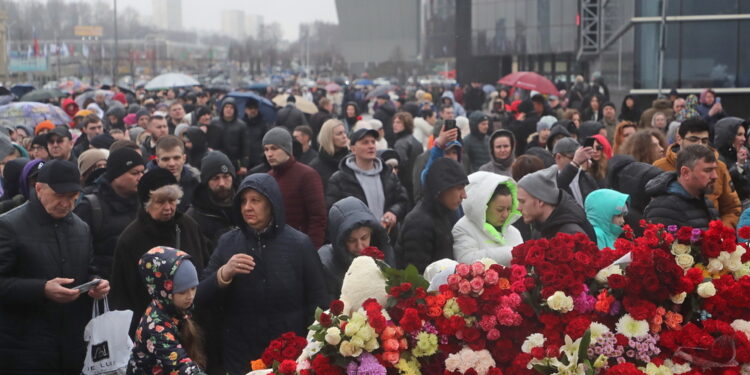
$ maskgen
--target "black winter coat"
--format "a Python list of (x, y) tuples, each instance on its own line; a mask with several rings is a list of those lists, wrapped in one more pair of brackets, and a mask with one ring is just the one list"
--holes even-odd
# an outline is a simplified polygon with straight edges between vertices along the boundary
[(397, 264), (400, 269), (410, 264), (415, 265), (421, 274), (430, 263), (443, 258), (453, 258), (453, 237), (451, 232), (455, 219), (455, 213), (441, 204), (438, 200), (440, 193), (452, 187), (459, 185), (468, 185), (468, 179), (461, 165), (452, 159), (444, 158), (439, 158), (432, 165), (427, 175), (423, 189), (423, 198), (404, 220), (397, 246)]
[(319, 173), (325, 192), (327, 189), (327, 183), (335, 172), (336, 173), (339, 169), (339, 164), (349, 153), (348, 149), (339, 149), (333, 156), (321, 149), (317, 156), (309, 165)]
[(219, 239), (223, 234), (236, 227), (236, 224), (232, 218), (232, 206), (224, 207), (220, 206), (212, 201), (210, 190), (206, 184), (202, 183), (195, 191), (195, 198), (192, 205), (186, 214), (192, 218), (198, 225), (203, 235), (208, 241), (208, 248), (212, 251), (215, 247)]
[[(227, 98), (223, 100), (221, 114), (225, 106), (230, 105), (235, 108), (235, 116), (228, 122), (221, 116), (213, 121), (212, 126), (222, 128), (222, 141), (219, 150), (225, 153), (233, 163), (237, 169), (249, 166), (251, 149), (250, 144), (250, 135), (248, 128), (244, 122), (238, 119), (236, 109), (237, 108), (233, 98)], [(209, 146), (213, 143), (209, 139)]]
[[(351, 155), (346, 158), (342, 159), (339, 166), (339, 171), (333, 174), (328, 181), (328, 187), (325, 193), (327, 206), (330, 210), (334, 203), (344, 198), (351, 196), (356, 197), (367, 205), (367, 202), (364, 191), (358, 181), (353, 170), (346, 165), (347, 159), (355, 157)], [(380, 175), (380, 179), (383, 186), (385, 201), (383, 212), (391, 212), (395, 214), (400, 222), (406, 214), (409, 208), (409, 200), (407, 192), (397, 177), (393, 173), (391, 168), (384, 164)]]
[(629, 224), (637, 236), (641, 236), (643, 230), (640, 226), (640, 220), (643, 219), (643, 211), (651, 200), (651, 196), (647, 194), (645, 189), (646, 185), (650, 180), (664, 172), (660, 169), (650, 164), (635, 161), (630, 155), (616, 155), (608, 161), (608, 167), (606, 184), (607, 188), (615, 190), (630, 196), (628, 207), (628, 212), (625, 218), (626, 224)]
[(406, 189), (412, 202), (414, 201), (413, 181), (412, 178), (414, 166), (418, 157), (422, 154), (424, 150), (422, 144), (410, 133), (402, 132), (396, 135), (396, 139), (394, 149), (398, 154), (399, 158), (399, 168), (398, 173), (399, 179)]
[(310, 125), (313, 130), (315, 138), (320, 131), (320, 130), (324, 122), (332, 118), (333, 118), (332, 114), (326, 110), (320, 109), (317, 113), (313, 114), (310, 119)]
[[(273, 219), (269, 227), (261, 232), (257, 232), (244, 223), (237, 229), (232, 230), (221, 237), (205, 271), (196, 296), (196, 307), (218, 305), (223, 307), (223, 343), (224, 365), (229, 374), (246, 374), (250, 369), (250, 361), (259, 358), (270, 341), (285, 332), (292, 331), (302, 336), (306, 335), (307, 327), (313, 320), (315, 308), (328, 306), (331, 298), (327, 295), (322, 266), (309, 237), (285, 224), (284, 207), (280, 189), (272, 176), (265, 174), (254, 174), (245, 178), (239, 188), (233, 211), (236, 217), (241, 218), (239, 198), (245, 190), (252, 189), (264, 195), (271, 202)], [(256, 266), (250, 274), (236, 276), (228, 287), (222, 288), (218, 285), (217, 272), (234, 255), (240, 253), (248, 254), (254, 258)]]
[(115, 193), (102, 175), (97, 181), (94, 193), (101, 209), (101, 216), (96, 215), (93, 211), (91, 202), (88, 197), (84, 196), (74, 211), (82, 220), (88, 224), (93, 236), (94, 257), (93, 261), (100, 275), (106, 279), (110, 278), (112, 267), (114, 251), (119, 237), (125, 228), (135, 219), (138, 209), (137, 193), (130, 197), (122, 197)]
[(283, 126), (288, 129), (290, 133), (298, 126), (303, 125), (308, 125), (307, 119), (304, 114), (301, 110), (297, 108), (295, 104), (288, 104), (279, 110), (277, 114), (276, 123), (277, 126)]
[(118, 239), (114, 254), (114, 260), (112, 270), (110, 300), (111, 308), (121, 310), (128, 309), (133, 311), (133, 318), (129, 332), (132, 338), (139, 321), (151, 299), (143, 280), (138, 271), (138, 261), (142, 255), (154, 247), (159, 246), (168, 246), (187, 252), (199, 273), (205, 267), (210, 251), (198, 225), (190, 217), (177, 213), (172, 221), (166, 222), (156, 222), (143, 209), (139, 209), (136, 220), (127, 226)]
[[(196, 169), (188, 164), (185, 164), (181, 173), (179, 183), (180, 188), (182, 189), (183, 195), (177, 207), (177, 211), (181, 213), (186, 213), (193, 201), (195, 191), (200, 183), (200, 172)], [(146, 164), (146, 170), (149, 171), (159, 167), (155, 159)]]
[(569, 194), (561, 190), (558, 199), (558, 203), (550, 216), (544, 222), (540, 223), (536, 222), (532, 224), (532, 239), (546, 238), (549, 239), (555, 237), (557, 233), (565, 233), (572, 234), (581, 232), (586, 234), (593, 242), (596, 242), (596, 235), (594, 230), (588, 220), (584, 211)]
[(393, 117), (396, 112), (394, 105), (389, 101), (383, 105), (378, 108), (373, 115), (373, 119), (374, 118), (382, 122), (386, 140), (390, 148), (394, 147), (395, 139), (395, 135), (393, 131), (392, 122)]
[(248, 169), (263, 163), (264, 159), (262, 140), (270, 125), (264, 120), (262, 113), (259, 112), (257, 116), (253, 118), (250, 118), (246, 116), (243, 119), (247, 126), (249, 145), (249, 162)]
[(30, 201), (0, 217), (0, 374), (80, 374), (85, 354), (83, 338), (84, 327), (91, 318), (92, 300), (85, 294), (73, 302), (65, 304), (54, 303), (45, 297), (44, 288), (46, 281), (59, 277), (75, 279), (70, 287), (89, 281), (96, 271), (92, 264), (93, 253), (88, 226), (73, 213), (60, 220), (50, 217), (37, 198), (33, 195)]
[(645, 209), (644, 216), (649, 222), (667, 225), (689, 226), (694, 228), (707, 229), (710, 221), (719, 219), (719, 215), (712, 202), (704, 196), (703, 199), (690, 196), (679, 183), (675, 172), (664, 172), (647, 183), (646, 188), (646, 193), (653, 197)]

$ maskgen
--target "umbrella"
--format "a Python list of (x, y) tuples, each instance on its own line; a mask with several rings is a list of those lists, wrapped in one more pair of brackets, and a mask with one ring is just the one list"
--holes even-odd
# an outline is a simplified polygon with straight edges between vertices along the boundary
[(265, 93), (269, 85), (268, 83), (256, 82), (254, 83), (250, 83), (242, 88), (246, 90), (251, 90)]
[[(300, 96), (295, 95), (295, 101), (296, 107), (306, 114), (314, 114), (318, 112), (318, 109), (315, 104), (307, 100)], [(284, 107), (286, 105), (287, 99), (289, 95), (285, 94), (280, 94), (273, 98), (273, 102), (280, 107)]]
[(28, 84), (16, 84), (10, 88), (11, 93), (17, 97), (18, 98), (35, 89), (36, 88), (32, 85)]
[(337, 92), (341, 91), (341, 86), (336, 83), (332, 83), (329, 83), (324, 87), (326, 91), (331, 92)]
[(370, 86), (374, 85), (374, 82), (372, 80), (368, 79), (359, 79), (354, 81), (354, 85), (363, 86)]
[(534, 72), (516, 72), (505, 76), (498, 81), (498, 83), (517, 88), (528, 90), (533, 90), (543, 94), (555, 95), (559, 95), (557, 88), (550, 80)]
[(252, 100), (259, 102), (259, 110), (263, 116), (264, 121), (267, 123), (273, 123), (276, 119), (275, 104), (266, 98), (261, 96), (254, 92), (231, 92), (226, 96), (234, 98), (237, 107), (237, 111), (240, 116), (244, 113), (244, 108), (246, 105), (247, 101)]
[(27, 92), (24, 96), (20, 97), (22, 102), (43, 102), (43, 101), (57, 98), (61, 98), (67, 96), (65, 93), (57, 89), (39, 89)]
[(482, 88), (485, 93), (489, 95), (491, 93), (495, 91), (497, 91), (494, 85), (487, 84), (482, 87)]
[(392, 88), (392, 86), (388, 85), (384, 85), (386, 86), (380, 86), (368, 92), (367, 96), (366, 94), (366, 99), (370, 99), (375, 98), (381, 95), (388, 94), (388, 93)]
[(45, 120), (49, 120), (58, 125), (66, 125), (71, 121), (70, 117), (66, 114), (62, 108), (53, 105), (35, 102), (15, 102), (0, 107), (0, 126), (10, 126), (14, 128), (19, 125), (24, 125), (33, 128), (39, 123)]
[[(74, 99), (81, 109), (85, 109), (84, 104), (87, 100), (91, 98), (93, 99), (95, 95), (98, 90), (90, 90), (80, 94)], [(105, 95), (105, 102), (108, 106), (111, 101), (113, 96), (115, 95), (113, 91), (107, 90), (102, 90)]]
[(72, 78), (65, 80), (63, 80), (57, 85), (57, 89), (67, 92), (72, 93), (77, 92), (81, 92), (87, 89), (89, 86), (82, 82), (76, 78)]
[(145, 85), (145, 90), (157, 90), (184, 87), (197, 86), (201, 84), (198, 81), (187, 75), (179, 73), (165, 73), (154, 78)]
[(0, 96), (3, 96), (12, 95), (11, 91), (7, 88), (3, 86), (0, 86)]

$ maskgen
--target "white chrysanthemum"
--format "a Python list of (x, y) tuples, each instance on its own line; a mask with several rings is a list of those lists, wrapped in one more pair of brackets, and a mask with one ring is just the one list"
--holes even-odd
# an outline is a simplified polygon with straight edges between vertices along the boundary
[(604, 334), (610, 332), (610, 330), (606, 325), (596, 322), (592, 322), (589, 327), (590, 332), (591, 336), (591, 341), (593, 342)]
[(711, 281), (707, 281), (702, 283), (698, 285), (697, 290), (698, 295), (703, 298), (708, 298), (712, 297), (716, 294), (716, 290), (714, 285)]
[(609, 276), (615, 274), (622, 275), (622, 270), (620, 266), (614, 264), (600, 270), (596, 275), (595, 278), (599, 283), (606, 283)]
[(649, 325), (647, 321), (643, 320), (636, 320), (629, 314), (624, 314), (619, 320), (616, 325), (616, 332), (622, 334), (629, 338), (641, 337), (648, 334), (649, 329)]
[(681, 293), (674, 295), (670, 296), (671, 301), (675, 304), (681, 304), (685, 301), (687, 294), (686, 292), (681, 292)]
[(673, 374), (671, 370), (668, 366), (663, 365), (661, 366), (657, 366), (656, 364), (652, 363), (648, 363), (646, 367), (644, 368), (639, 368), (642, 370), (648, 375), (673, 375)]
[(533, 333), (526, 338), (522, 345), (522, 351), (525, 353), (530, 354), (532, 349), (536, 347), (543, 347), (544, 343), (546, 342), (546, 338), (540, 333)]

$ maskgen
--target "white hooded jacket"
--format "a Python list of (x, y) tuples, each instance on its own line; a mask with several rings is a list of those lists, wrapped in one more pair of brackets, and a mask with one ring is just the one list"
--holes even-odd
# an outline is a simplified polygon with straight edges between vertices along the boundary
[[(466, 188), (467, 199), (463, 201), (462, 206), (465, 214), (455, 225), (452, 231), (454, 239), (454, 258), (461, 263), (472, 263), (484, 258), (489, 258), (502, 265), (509, 266), (512, 256), (511, 252), (513, 248), (523, 242), (520, 232), (511, 225), (521, 216), (518, 210), (517, 192), (516, 185), (512, 178), (489, 172), (478, 171), (468, 176), (470, 184)], [(510, 214), (503, 225), (501, 231), (497, 231), (486, 220), (487, 205), (499, 184), (505, 184), (511, 192), (513, 202)]]

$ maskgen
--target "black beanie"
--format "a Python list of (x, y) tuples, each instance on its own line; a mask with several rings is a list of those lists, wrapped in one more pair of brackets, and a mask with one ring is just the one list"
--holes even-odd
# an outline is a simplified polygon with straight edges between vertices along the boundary
[(219, 151), (211, 151), (204, 156), (201, 162), (201, 181), (206, 184), (207, 184), (210, 179), (220, 173), (230, 173), (234, 179), (236, 176), (235, 168), (227, 156), (223, 153)]
[(103, 149), (109, 149), (115, 141), (111, 135), (105, 133), (97, 135), (92, 139), (90, 143), (94, 148)]
[(111, 153), (107, 159), (106, 174), (107, 181), (112, 181), (117, 178), (126, 173), (131, 169), (139, 165), (145, 165), (145, 161), (139, 153), (132, 149), (128, 148), (120, 148)]
[(177, 185), (178, 183), (176, 179), (172, 173), (165, 169), (160, 168), (156, 168), (149, 171), (145, 174), (143, 176), (139, 182), (138, 187), (138, 195), (141, 203), (145, 203), (149, 200), (150, 192), (158, 189), (164, 186), (171, 185)]

